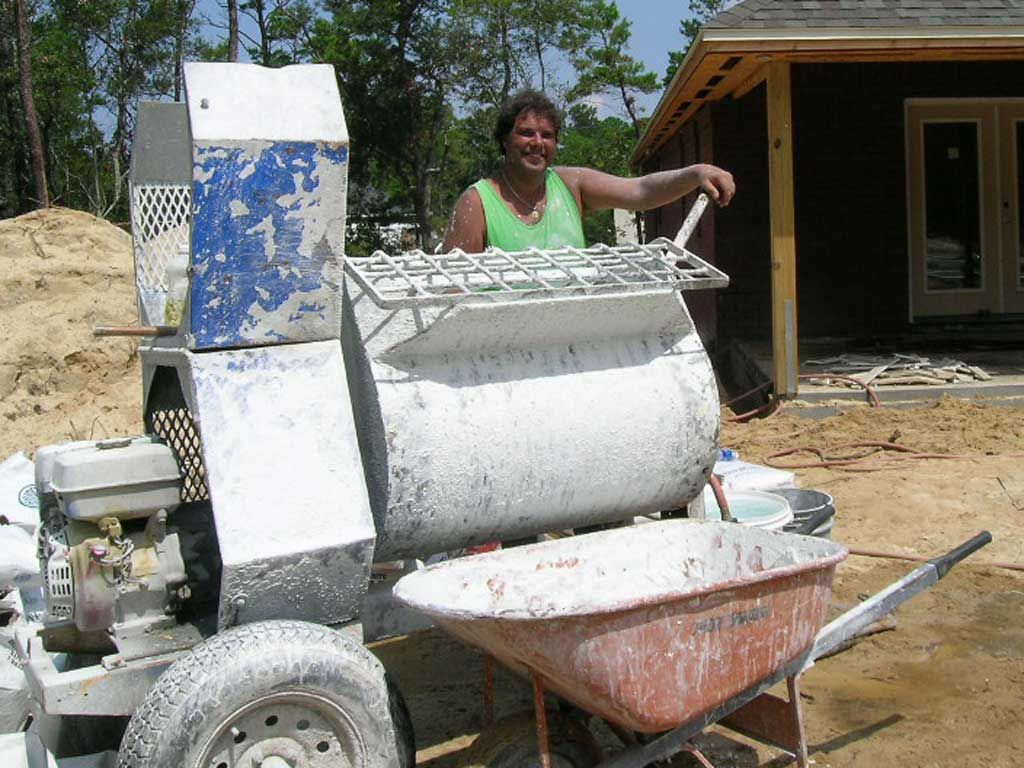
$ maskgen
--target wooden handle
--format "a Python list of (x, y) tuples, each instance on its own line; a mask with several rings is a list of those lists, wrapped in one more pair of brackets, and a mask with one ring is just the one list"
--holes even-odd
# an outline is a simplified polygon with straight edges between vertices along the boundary
[(177, 333), (177, 328), (170, 326), (95, 326), (93, 329), (93, 335), (97, 337), (110, 337), (114, 336), (133, 337), (159, 337), (172, 336)]

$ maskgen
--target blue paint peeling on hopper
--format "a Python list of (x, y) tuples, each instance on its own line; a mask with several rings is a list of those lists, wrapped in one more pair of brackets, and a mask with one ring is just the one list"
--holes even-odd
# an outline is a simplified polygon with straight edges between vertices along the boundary
[(341, 258), (343, 254), (348, 153), (347, 134), (332, 68), (321, 66), (291, 67), (275, 70), (248, 65), (196, 64), (185, 69), (192, 145), (193, 189), (189, 346), (195, 349), (229, 348), (332, 339), (339, 335)]

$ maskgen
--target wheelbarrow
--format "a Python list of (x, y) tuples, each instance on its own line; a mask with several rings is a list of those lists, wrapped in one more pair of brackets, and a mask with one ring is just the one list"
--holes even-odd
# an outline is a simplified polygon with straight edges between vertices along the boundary
[[(430, 616), (441, 628), (532, 682), (540, 766), (550, 766), (545, 690), (586, 712), (604, 719), (628, 746), (600, 764), (600, 768), (638, 768), (687, 750), (709, 765), (691, 744), (691, 739), (714, 722), (792, 752), (801, 766), (807, 765), (797, 677), (819, 659), (946, 574), (950, 567), (992, 539), (985, 531), (949, 553), (926, 564), (823, 627), (836, 566), (849, 552), (834, 541), (715, 522), (672, 520), (560, 539), (445, 562), (403, 577), (395, 587), (396, 598)], [(765, 692), (781, 680), (788, 680), (788, 702)], [(485, 690), (485, 720), (493, 721), (489, 662)]]

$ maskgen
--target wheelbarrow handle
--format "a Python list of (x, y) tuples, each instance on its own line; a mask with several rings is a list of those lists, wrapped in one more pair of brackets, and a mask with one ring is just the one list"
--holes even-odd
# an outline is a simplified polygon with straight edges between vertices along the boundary
[(949, 552), (928, 561), (928, 563), (934, 566), (937, 572), (938, 578), (944, 577), (953, 566), (979, 549), (992, 541), (992, 534), (987, 531), (981, 531), (973, 537)]
[(991, 533), (983, 531), (949, 552), (924, 563), (913, 571), (835, 619), (819, 631), (803, 669), (810, 667), (815, 660), (824, 656), (874, 622), (894, 611), (898, 606), (944, 577), (951, 567), (992, 540)]

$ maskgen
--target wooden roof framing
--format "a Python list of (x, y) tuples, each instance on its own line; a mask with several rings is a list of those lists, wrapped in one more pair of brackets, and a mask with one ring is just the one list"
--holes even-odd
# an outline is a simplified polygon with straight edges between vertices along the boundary
[(648, 158), (705, 104), (723, 99), (740, 97), (764, 80), (769, 62), (809, 63), (931, 61), (991, 61), (1024, 59), (1024, 12), (1022, 8), (1021, 25), (1007, 28), (967, 27), (915, 29), (878, 27), (849, 29), (824, 28), (743, 30), (706, 28), (700, 33), (662, 97), (644, 131), (632, 156), (633, 164), (639, 166)]

